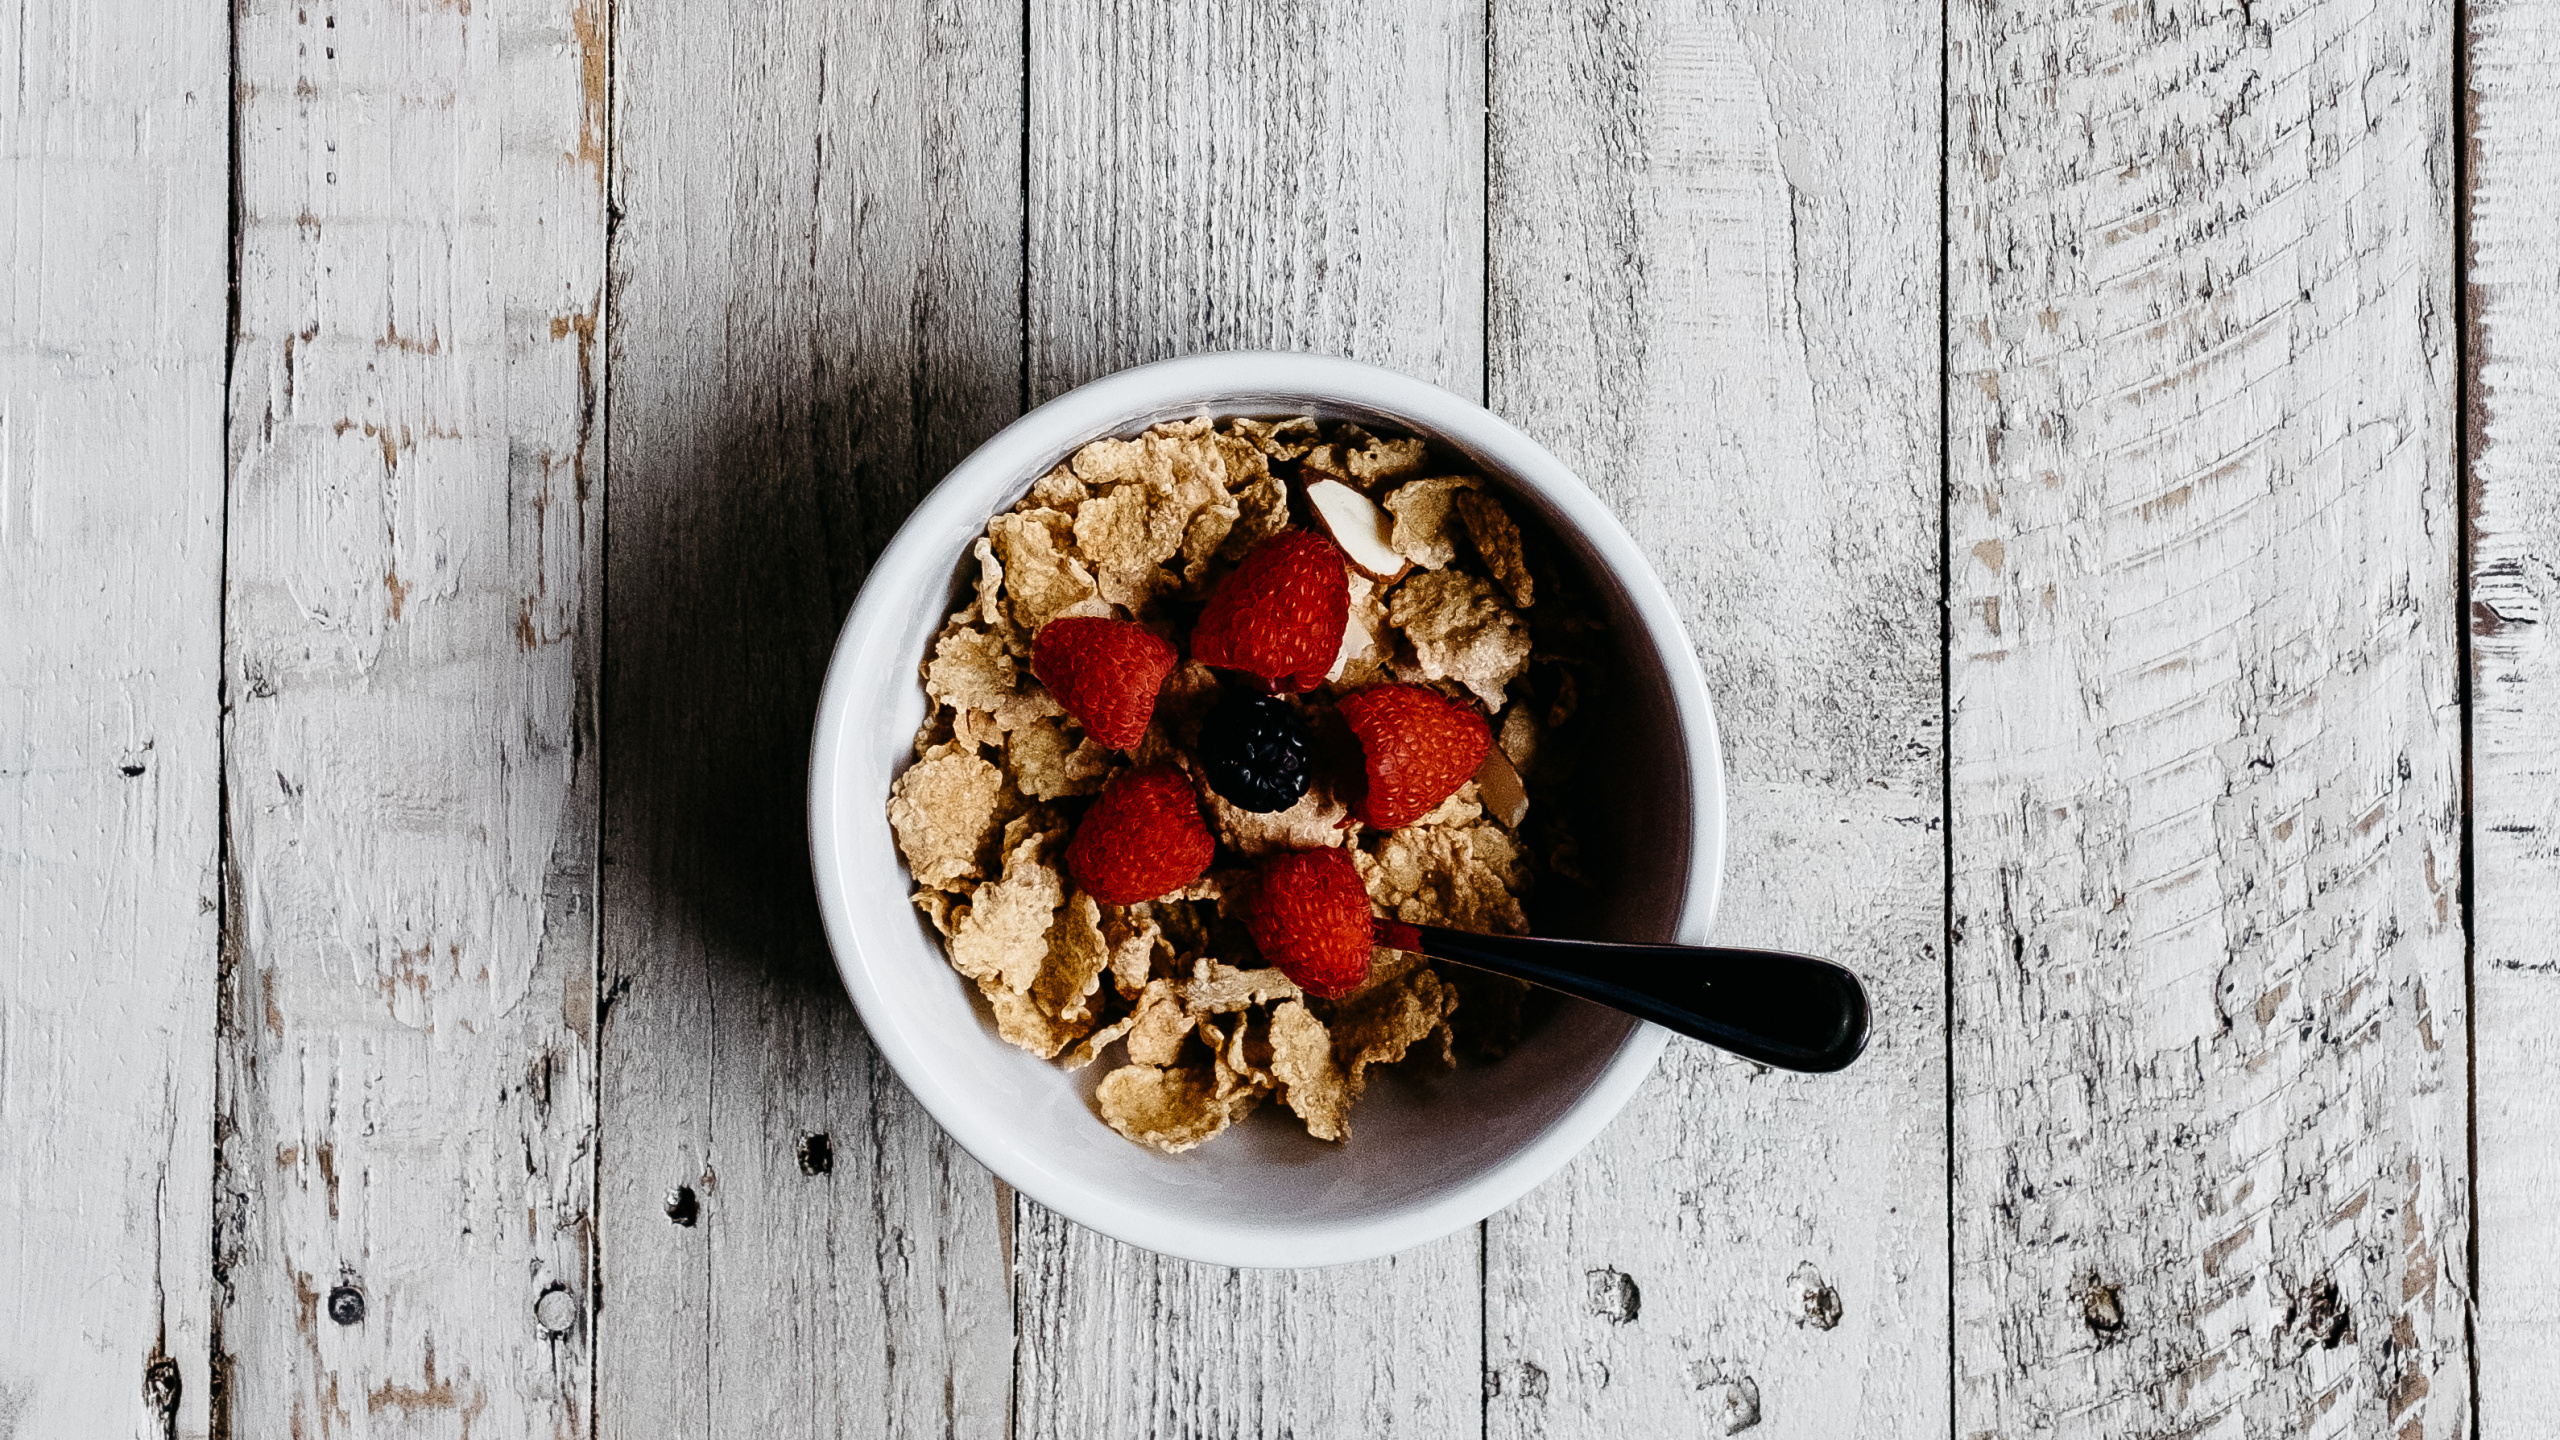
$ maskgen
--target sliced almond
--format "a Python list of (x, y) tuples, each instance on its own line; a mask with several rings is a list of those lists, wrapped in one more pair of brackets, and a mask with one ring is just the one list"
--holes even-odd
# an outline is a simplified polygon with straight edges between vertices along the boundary
[(1499, 746), (1491, 747), (1475, 778), (1483, 805), (1506, 826), (1516, 831), (1525, 819), (1529, 801), (1523, 780), (1512, 761)]
[(1308, 482), (1305, 493), (1316, 518), (1353, 566), (1380, 583), (1390, 584), (1402, 577), (1412, 564), (1391, 545), (1392, 522), (1389, 516), (1367, 497), (1349, 485), (1336, 480), (1327, 479)]

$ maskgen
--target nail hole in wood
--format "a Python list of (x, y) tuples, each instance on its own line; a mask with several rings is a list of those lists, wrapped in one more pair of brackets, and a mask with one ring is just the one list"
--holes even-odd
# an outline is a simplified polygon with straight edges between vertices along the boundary
[(342, 1326), (352, 1326), (362, 1322), (366, 1313), (366, 1303), (362, 1292), (355, 1285), (341, 1284), (331, 1290), (327, 1298), (328, 1313), (333, 1321)]
[(2097, 1281), (2093, 1276), (2084, 1292), (2082, 1305), (2084, 1322), (2092, 1332), (2104, 1336), (2114, 1335), (2123, 1329), (2125, 1319), (2118, 1287)]
[(1795, 1321), (1798, 1326), (1827, 1331), (1836, 1327), (1842, 1317), (1843, 1307), (1837, 1291), (1825, 1279), (1811, 1260), (1801, 1263), (1790, 1279), (1796, 1290), (1799, 1306)]
[(803, 1135), (798, 1147), (797, 1158), (802, 1174), (813, 1177), (831, 1173), (833, 1160), (830, 1137), (821, 1131)]
[(2352, 1315), (2345, 1306), (2334, 1278), (2325, 1278), (2288, 1307), (2286, 1325), (2300, 1324), (2305, 1348), (2316, 1343), (2320, 1348), (2334, 1350), (2341, 1344), (2356, 1338)]
[(1690, 1367), (1695, 1389), (1706, 1394), (1713, 1418), (1726, 1436), (1735, 1435), (1754, 1428), (1762, 1421), (1760, 1390), (1755, 1378), (1728, 1362), (1703, 1359)]
[(1592, 1312), (1614, 1324), (1629, 1324), (1638, 1317), (1641, 1302), (1640, 1289), (1632, 1277), (1612, 1268), (1603, 1268), (1586, 1272), (1587, 1294)]
[(554, 1282), (537, 1299), (534, 1305), (534, 1316), (541, 1330), (552, 1336), (563, 1336), (574, 1330), (578, 1317), (579, 1307), (575, 1296), (562, 1284)]
[(1804, 1298), (1803, 1322), (1817, 1329), (1828, 1330), (1835, 1328), (1842, 1318), (1843, 1305), (1836, 1289), (1826, 1284), (1815, 1290), (1807, 1292)]
[(692, 1187), (679, 1185), (670, 1191), (664, 1203), (664, 1212), (671, 1221), (679, 1226), (690, 1227), (695, 1226), (698, 1216), (698, 1201)]

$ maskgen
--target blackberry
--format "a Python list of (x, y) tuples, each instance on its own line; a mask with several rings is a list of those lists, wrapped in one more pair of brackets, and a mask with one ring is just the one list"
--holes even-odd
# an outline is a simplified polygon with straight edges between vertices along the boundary
[(1211, 786), (1226, 800), (1248, 811), (1268, 813), (1289, 809), (1306, 793), (1310, 780), (1310, 736), (1304, 721), (1285, 699), (1230, 690), (1205, 720), (1196, 756)]

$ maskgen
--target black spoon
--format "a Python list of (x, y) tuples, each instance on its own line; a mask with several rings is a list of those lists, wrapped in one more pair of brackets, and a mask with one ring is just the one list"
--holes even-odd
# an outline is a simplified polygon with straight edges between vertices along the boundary
[(1377, 944), (1510, 976), (1608, 1006), (1763, 1064), (1796, 1071), (1827, 1073), (1842, 1069), (1860, 1057), (1869, 1036), (1869, 1007), (1863, 987), (1851, 971), (1833, 962), (1784, 952), (1661, 944), (1628, 944), (1490, 935), (1381, 919), (1375, 921)]

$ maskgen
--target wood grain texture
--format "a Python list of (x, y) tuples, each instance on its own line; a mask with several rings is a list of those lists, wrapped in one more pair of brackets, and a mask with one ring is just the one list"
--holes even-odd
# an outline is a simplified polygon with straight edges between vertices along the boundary
[[(1483, 173), (1482, 6), (1443, 0), (1393, 6), (1079, 0), (1031, 6), (1028, 365), (1032, 402), (1128, 365), (1205, 349), (1280, 348), (1341, 354), (1402, 370), (1472, 397), (1482, 380)], [(1019, 1200), (1014, 1250), (1020, 1340), (1015, 1426), (1017, 1435), (1476, 1435), (1480, 1428), (1480, 1237), (1474, 1229), (1389, 1260), (1313, 1272), (1240, 1272), (1167, 1259), (1101, 1237)]]
[(1473, 397), (1481, 393), (1483, 357), (1483, 7), (1440, 0), (1393, 6), (1131, 0), (1071, 0), (1031, 6), (1028, 299), (1031, 403), (1132, 364), (1211, 349), (1278, 348), (1339, 354), (1400, 370)]
[(615, 37), (616, 151), (605, 952), (602, 1431), (613, 1436), (1001, 1435), (1013, 1347), (995, 1187), (899, 1087), (858, 1026), (820, 934), (808, 875), (804, 774), (817, 691), (837, 628), (870, 562), (924, 488), (1015, 413), (1020, 385), (1021, 11), (976, 0), (903, 0), (869, 5), (736, 3), (622, 7)]
[(2472, 533), (2471, 574), (2473, 938), (2476, 1104), (2479, 1421), (2482, 1440), (2523, 1440), (2548, 1434), (2560, 1409), (2560, 1058), (2550, 1046), (2549, 1019), (2560, 1011), (2560, 659), (2549, 630), (2560, 597), (2560, 285), (2560, 4), (2478, 0), (2468, 8), (2470, 163), (2468, 286)]
[(0, 244), (0, 631), (0, 1337), (0, 1436), (202, 1436), (208, 1427), (214, 975), (219, 903), (219, 686), (226, 177), (224, 10), (220, 4), (108, 0), (21, 10), (0, 32), (0, 70), (14, 85), (0, 109), (0, 193), (10, 198)]
[(561, 0), (422, 7), (382, 0), (251, 0), (237, 10), (239, 316), (230, 423), (226, 765), (231, 889), (223, 984), (217, 1317), (231, 1435), (584, 1436), (590, 1427), (597, 772), (593, 714), (601, 509), (604, 81), (600, 6)]
[(1494, 8), (1490, 400), (1586, 476), (1627, 523), (1679, 601), (1720, 711), (1729, 781), (1728, 870), (1718, 940), (1832, 954), (1863, 972), (1876, 1010), (1876, 1042), (1855, 1070), (1826, 1078), (1775, 1074), (1680, 1040), (1629, 1110), (1572, 1167), (1488, 1224), (1488, 1434), (1499, 1436), (1932, 1434), (1947, 1426), (1937, 341), (1937, 11), (1935, 6), (1655, 0), (1597, 9), (1505, 2)]
[(1955, 929), (1955, 1433), (1968, 1436), (2462, 1435), (2469, 1422), (2460, 746), (2453, 591), (2461, 505), (2455, 470), (2451, 47), (2442, 7), (2417, 3), (2086, 7), (2038, 0), (1966, 0), (1951, 12), (1949, 565)]
[[(2560, 5), (2553, 0), (2183, 0), (2091, 7), (2050, 0), (1493, 1), (789, 0), (35, 0), (1, 23), (0, 632), (0, 1437), (1018, 1435), (2445, 1437), (2540, 1440), (2560, 1404), (2560, 1072), (2541, 1033), (2560, 998), (2560, 661), (2545, 637), (2560, 587)], [(1878, 1044), (1856, 1071), (1803, 1081), (1683, 1044), (1589, 1154), (1483, 1228), (1381, 1263), (1311, 1273), (1218, 1271), (1100, 1240), (991, 1181), (908, 1098), (854, 1021), (814, 922), (802, 828), (806, 734), (829, 644), (873, 556), (926, 487), (1025, 404), (1142, 360), (1237, 345), (1353, 354), (1485, 399), (1560, 452), (1624, 517), (1682, 603), (1723, 715), (1731, 794), (1723, 939), (1840, 954), (1875, 987)]]

